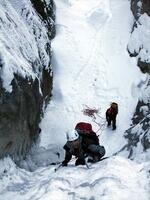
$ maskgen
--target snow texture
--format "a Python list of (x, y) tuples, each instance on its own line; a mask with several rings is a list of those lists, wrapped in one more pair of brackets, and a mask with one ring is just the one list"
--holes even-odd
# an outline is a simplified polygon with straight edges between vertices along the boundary
[(144, 166), (138, 165), (132, 161), (126, 159), (121, 157), (114, 157), (101, 161), (100, 163), (94, 164), (88, 169), (84, 166), (75, 167), (73, 161), (68, 167), (60, 168), (58, 171), (54, 172), (55, 167), (53, 166), (46, 167), (40, 168), (34, 172), (28, 172), (22, 169), (17, 168), (12, 161), (8, 158), (0, 162), (0, 167), (1, 171), (0, 176), (0, 200), (9, 200), (10, 198), (18, 200), (26, 199), (27, 200), (31, 199), (54, 200), (79, 200), (83, 199), (88, 200), (126, 200), (131, 198), (134, 200), (148, 200), (149, 198), (147, 176), (146, 172), (144, 170)]

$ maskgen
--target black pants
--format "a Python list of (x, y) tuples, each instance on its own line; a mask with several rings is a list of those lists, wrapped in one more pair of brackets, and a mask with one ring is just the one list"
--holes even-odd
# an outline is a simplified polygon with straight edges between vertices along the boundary
[(75, 163), (76, 166), (81, 165), (85, 165), (85, 159), (83, 158), (78, 158)]
[(113, 130), (117, 129), (116, 128), (116, 117), (113, 117), (113, 118), (109, 116), (107, 116), (107, 119), (106, 117), (108, 124), (109, 127), (112, 123)]

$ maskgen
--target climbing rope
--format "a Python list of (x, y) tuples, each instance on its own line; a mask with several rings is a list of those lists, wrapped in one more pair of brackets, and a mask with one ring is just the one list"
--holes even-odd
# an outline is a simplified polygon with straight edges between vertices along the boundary
[[(82, 111), (84, 115), (91, 117), (93, 122), (99, 127), (97, 131), (96, 132), (97, 134), (100, 130), (102, 134), (102, 131), (105, 129), (106, 125), (106, 119), (102, 117), (101, 118), (100, 112), (100, 108), (96, 109), (98, 108), (90, 108), (89, 106), (85, 105), (84, 105), (85, 107)], [(100, 122), (97, 122), (97, 116), (99, 119), (98, 121)]]

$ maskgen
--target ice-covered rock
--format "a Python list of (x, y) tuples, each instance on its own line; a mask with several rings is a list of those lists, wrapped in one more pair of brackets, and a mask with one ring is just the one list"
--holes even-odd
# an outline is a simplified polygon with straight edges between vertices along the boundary
[(54, 36), (54, 5), (52, 0), (48, 1), (42, 0), (38, 1), (40, 5), (40, 10), (34, 0), (1, 0), (0, 3), (0, 158), (8, 154), (15, 156), (24, 156), (31, 146), (33, 142), (35, 142), (38, 137), (40, 131), (39, 124), (42, 114), (43, 108), (48, 102), (51, 96), (52, 82), (51, 53), (51, 40)]

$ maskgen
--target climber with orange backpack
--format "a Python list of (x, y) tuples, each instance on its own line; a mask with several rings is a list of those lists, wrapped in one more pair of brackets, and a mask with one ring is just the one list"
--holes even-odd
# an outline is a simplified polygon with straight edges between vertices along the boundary
[(92, 125), (89, 123), (83, 122), (79, 122), (75, 127), (75, 129), (78, 133), (80, 135), (82, 147), (85, 154), (87, 155), (89, 159), (88, 161), (91, 162), (95, 162), (100, 161), (100, 160), (105, 154), (105, 148), (99, 144), (99, 139), (95, 132), (92, 129)]
[(110, 126), (112, 122), (113, 131), (114, 130), (116, 129), (116, 117), (118, 113), (118, 104), (114, 102), (112, 102), (110, 106), (106, 111), (106, 119), (108, 124), (106, 125)]

